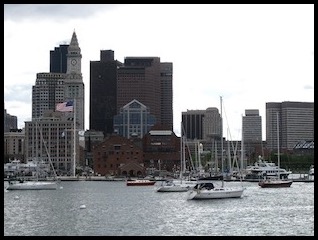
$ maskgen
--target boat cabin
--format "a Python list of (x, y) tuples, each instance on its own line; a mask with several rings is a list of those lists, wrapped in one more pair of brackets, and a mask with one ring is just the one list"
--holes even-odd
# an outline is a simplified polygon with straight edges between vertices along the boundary
[(213, 183), (199, 183), (195, 185), (194, 189), (205, 189), (209, 190), (214, 189), (214, 187)]

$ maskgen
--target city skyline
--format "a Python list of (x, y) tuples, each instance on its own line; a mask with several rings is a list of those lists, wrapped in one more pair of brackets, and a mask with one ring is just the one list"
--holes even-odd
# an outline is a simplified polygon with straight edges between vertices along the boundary
[[(89, 125), (89, 62), (99, 60), (100, 50), (114, 49), (116, 60), (123, 62), (125, 57), (159, 57), (162, 62), (173, 62), (173, 92), (174, 130), (176, 134), (180, 135), (181, 112), (189, 110), (204, 110), (210, 107), (220, 108), (219, 96), (223, 97), (225, 109), (224, 116), (224, 127), (229, 127), (234, 140), (241, 139), (242, 119), (246, 109), (258, 109), (262, 120), (262, 136), (265, 141), (265, 102), (282, 102), (287, 101), (314, 102), (314, 4), (284, 5), (234, 5), (215, 5), (211, 4), (203, 5), (167, 5), (163, 4), (155, 5), (111, 5), (28, 4), (4, 4), (4, 11), (4, 96), (5, 108), (9, 114), (17, 116), (19, 129), (24, 127), (24, 121), (30, 121), (32, 113), (31, 101), (32, 87), (35, 83), (37, 73), (50, 71), (49, 52), (61, 44), (69, 44), (71, 34), (75, 29), (83, 55), (82, 70), (85, 87), (85, 130)], [(104, 31), (97, 27), (100, 23)]]

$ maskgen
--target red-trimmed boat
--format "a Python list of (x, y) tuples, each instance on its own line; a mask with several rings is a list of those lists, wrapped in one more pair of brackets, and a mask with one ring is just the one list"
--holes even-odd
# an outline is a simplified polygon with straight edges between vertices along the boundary
[(258, 185), (263, 188), (277, 188), (286, 187), (290, 187), (293, 182), (292, 180), (284, 179), (266, 179), (264, 180), (259, 182)]

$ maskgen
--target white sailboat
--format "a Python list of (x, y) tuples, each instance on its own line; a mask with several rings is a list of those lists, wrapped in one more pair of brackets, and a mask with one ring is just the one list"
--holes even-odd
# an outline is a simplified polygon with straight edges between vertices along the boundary
[[(280, 175), (280, 171), (278, 171), (276, 177), (272, 178), (265, 177), (265, 179), (261, 180), (258, 184), (260, 187), (265, 188), (275, 188), (290, 187), (293, 182), (293, 180), (289, 179), (281, 179)], [(280, 169), (280, 155), (279, 136), (279, 120), (278, 111), (277, 114), (277, 137), (278, 153), (277, 152), (278, 159), (278, 169)]]
[(178, 181), (172, 180), (161, 181), (161, 183), (158, 187), (157, 185), (155, 191), (158, 192), (186, 192), (194, 186), (194, 184), (192, 183), (186, 183), (184, 179), (183, 178), (183, 173), (185, 170), (185, 145), (184, 136), (181, 135), (180, 144), (181, 149), (180, 160), (180, 174), (179, 179)]
[(25, 181), (21, 179), (17, 180), (11, 181), (13, 180), (9, 180), (9, 184), (6, 190), (56, 190), (57, 188), (57, 182), (55, 181)]
[[(53, 165), (51, 161), (50, 155), (45, 142), (43, 138), (42, 132), (40, 129), (40, 136), (44, 144), (47, 155), (48, 153), (48, 158), (54, 174), (54, 178), (53, 181), (48, 181), (50, 180), (44, 181), (39, 181), (38, 177), (38, 173), (36, 170), (36, 178), (29, 181), (22, 178), (9, 179), (9, 184), (6, 189), (7, 190), (56, 190), (58, 182), (56, 173), (54, 169)], [(37, 162), (37, 168), (39, 167)]]
[[(192, 190), (188, 191), (187, 200), (213, 199), (235, 198), (241, 198), (244, 191), (244, 190), (243, 186), (239, 187), (224, 187), (224, 181), (222, 177), (222, 184), (220, 187), (213, 185), (215, 184), (211, 181), (212, 182), (206, 182), (208, 181), (201, 182), (199, 181)], [(222, 165), (222, 174), (223, 172), (223, 160), (224, 162), (223, 155), (223, 130), (221, 130), (221, 145), (222, 157), (221, 161)], [(222, 124), (221, 129), (223, 129), (222, 107), (222, 96), (221, 99), (221, 122)]]

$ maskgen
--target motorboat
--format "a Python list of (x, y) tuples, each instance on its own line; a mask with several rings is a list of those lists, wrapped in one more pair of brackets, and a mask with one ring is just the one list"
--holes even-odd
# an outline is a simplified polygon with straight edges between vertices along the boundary
[(156, 181), (145, 179), (127, 179), (126, 182), (126, 186), (148, 186), (153, 185), (157, 182)]
[(265, 160), (260, 156), (259, 157), (258, 161), (255, 162), (254, 165), (247, 166), (245, 170), (245, 175), (244, 179), (247, 180), (257, 179), (261, 179), (265, 177), (268, 178), (280, 176), (280, 179), (288, 179), (288, 177), (292, 172), (285, 169), (278, 166), (273, 162), (269, 162)]
[(286, 187), (290, 187), (293, 182), (293, 180), (281, 179), (273, 179), (269, 178), (259, 182), (258, 185), (263, 188), (277, 188)]

